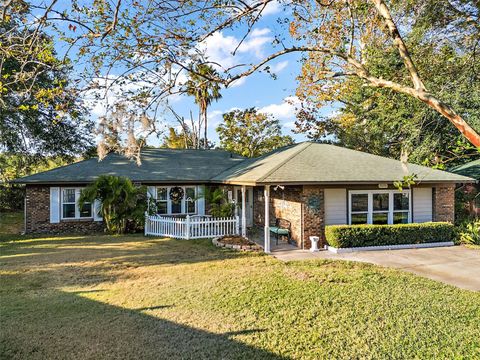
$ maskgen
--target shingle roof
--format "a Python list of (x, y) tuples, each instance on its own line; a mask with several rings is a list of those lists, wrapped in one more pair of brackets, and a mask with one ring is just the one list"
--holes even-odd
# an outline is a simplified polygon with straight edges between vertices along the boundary
[(19, 183), (86, 183), (94, 181), (101, 174), (125, 176), (135, 181), (146, 183), (229, 183), (253, 185), (260, 184), (301, 184), (316, 183), (323, 184), (346, 183), (368, 183), (391, 182), (401, 180), (406, 175), (417, 174), (417, 182), (455, 182), (460, 183), (473, 182), (474, 179), (459, 175), (409, 163), (406, 167), (400, 161), (331, 145), (309, 142), (304, 142), (276, 150), (259, 158), (247, 159), (219, 150), (194, 150), (146, 149), (142, 151), (142, 166), (137, 166), (135, 162), (117, 154), (110, 154), (100, 162), (95, 158), (15, 180)]
[(417, 174), (417, 182), (473, 182), (471, 178), (412, 164), (403, 165), (400, 161), (332, 145), (309, 142), (306, 142), (283, 148), (256, 159), (248, 159), (236, 166), (227, 170), (213, 178), (213, 180), (235, 183), (251, 184), (314, 183), (367, 183), (390, 182), (402, 180), (405, 175)]
[(451, 172), (460, 175), (468, 176), (474, 178), (478, 180), (480, 180), (480, 159), (475, 160), (462, 165), (460, 165), (449, 170)]
[(212, 177), (242, 161), (245, 158), (220, 150), (188, 150), (166, 149), (143, 149), (141, 156), (142, 164), (138, 167), (135, 162), (117, 154), (112, 153), (99, 162), (97, 158), (94, 158), (15, 180), (19, 183), (86, 183), (94, 181), (101, 174), (125, 176), (134, 181), (140, 181), (144, 183), (153, 182), (180, 183), (197, 182), (208, 182)]

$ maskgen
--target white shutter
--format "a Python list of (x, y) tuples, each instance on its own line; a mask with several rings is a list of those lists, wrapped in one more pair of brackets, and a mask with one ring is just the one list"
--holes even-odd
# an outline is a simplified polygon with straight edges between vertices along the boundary
[(346, 189), (340, 188), (338, 189), (325, 189), (324, 192), (325, 221), (325, 225), (348, 224), (347, 215), (347, 193)]
[(155, 186), (148, 186), (147, 189), (147, 197), (148, 199), (152, 197), (153, 198), (155, 198)]
[(200, 185), (198, 186), (197, 187), (197, 207), (198, 215), (205, 215), (205, 187), (204, 185)]
[(413, 199), (412, 197), (413, 204), (413, 222), (418, 223), (425, 222), (429, 222), (433, 220), (432, 208), (432, 187), (427, 187), (423, 188), (413, 187)]
[(59, 223), (60, 221), (60, 188), (58, 187), (50, 187), (50, 223)]
[(103, 220), (101, 212), (101, 202), (98, 200), (94, 200), (93, 209), (94, 215), (93, 213), (94, 221), (101, 221)]

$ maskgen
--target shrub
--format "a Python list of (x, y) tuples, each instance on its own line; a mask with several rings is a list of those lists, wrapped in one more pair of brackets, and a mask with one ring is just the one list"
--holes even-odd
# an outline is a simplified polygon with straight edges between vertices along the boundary
[(442, 222), (428, 223), (398, 224), (392, 225), (336, 225), (326, 226), (325, 232), (328, 245), (338, 248), (359, 247), (389, 245), (414, 244), (452, 241), (454, 234), (454, 228), (453, 224)]
[(144, 223), (144, 214), (147, 209), (146, 190), (145, 186), (135, 186), (128, 178), (109, 175), (102, 175), (92, 184), (82, 190), (79, 200), (79, 205), (81, 208), (86, 201), (92, 203), (96, 200), (101, 201), (101, 214), (106, 227), (109, 232), (119, 234), (124, 233), (128, 230), (133, 231)]
[(478, 220), (473, 222), (464, 224), (459, 230), (457, 239), (459, 243), (469, 245), (480, 245), (480, 220)]

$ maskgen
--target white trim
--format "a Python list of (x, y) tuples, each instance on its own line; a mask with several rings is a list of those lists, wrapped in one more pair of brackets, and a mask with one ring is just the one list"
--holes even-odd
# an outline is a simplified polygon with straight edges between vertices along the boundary
[[(50, 187), (50, 223), (59, 223), (60, 221), (60, 214), (61, 216), (60, 209), (60, 200), (61, 192), (59, 187)], [(26, 230), (26, 221), (25, 223), (25, 232)], [(25, 222), (26, 220), (26, 215), (25, 217)], [(26, 205), (25, 208), (26, 210)]]
[[(412, 197), (411, 190), (376, 190), (348, 190), (348, 224), (351, 225), (352, 223), (352, 214), (367, 214), (367, 224), (373, 224), (373, 213), (387, 213), (387, 224), (393, 224), (394, 214), (395, 213), (403, 212), (406, 213), (406, 210), (394, 210), (394, 194), (408, 194), (409, 204), (407, 224), (412, 222)], [(383, 193), (389, 194), (389, 204), (388, 211), (373, 211), (373, 194), (381, 194)], [(361, 195), (365, 193), (368, 197), (367, 202), (367, 211), (352, 211), (352, 195)]]
[(343, 248), (337, 248), (330, 246), (326, 246), (327, 250), (331, 252), (339, 254), (344, 253), (349, 253), (363, 251), (368, 251), (391, 250), (412, 249), (423, 248), (444, 247), (455, 246), (454, 242), (437, 242), (433, 243), (411, 244), (388, 245), (376, 246), (359, 247)]

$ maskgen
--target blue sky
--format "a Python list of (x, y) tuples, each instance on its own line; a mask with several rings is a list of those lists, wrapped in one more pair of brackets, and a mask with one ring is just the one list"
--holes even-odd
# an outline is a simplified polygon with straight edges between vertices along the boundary
[[(278, 78), (274, 79), (267, 73), (256, 73), (235, 83), (230, 88), (222, 90), (222, 98), (217, 102), (212, 103), (208, 110), (209, 116), (209, 124), (208, 128), (209, 140), (219, 143), (215, 129), (222, 120), (222, 114), (233, 109), (243, 109), (251, 107), (256, 107), (262, 112), (271, 114), (281, 122), (283, 133), (293, 136), (296, 141), (304, 141), (305, 137), (299, 134), (293, 134), (292, 130), (294, 127), (297, 78), (300, 71), (299, 54), (290, 54), (272, 61), (269, 65)], [(253, 30), (238, 49), (236, 55), (232, 57), (232, 52), (237, 46), (244, 33), (244, 29), (226, 30), (216, 33), (205, 41), (201, 46), (209, 60), (220, 63), (226, 68), (236, 64), (255, 63), (274, 51), (272, 44), (275, 35), (284, 31), (277, 22), (277, 18), (288, 16), (277, 2), (269, 5), (264, 14)], [(180, 115), (189, 118), (191, 110), (196, 119), (198, 115), (198, 109), (192, 98), (185, 96), (174, 96), (169, 101), (170, 106)], [(161, 113), (157, 119), (161, 129), (166, 129), (170, 126), (176, 125), (173, 115), (166, 111)], [(105, 105), (101, 102), (90, 102), (92, 118), (96, 119), (105, 113)], [(150, 136), (150, 145), (158, 145), (162, 141)], [(324, 113), (328, 114), (333, 109), (325, 109)], [(61, 44), (57, 50), (62, 53)]]

